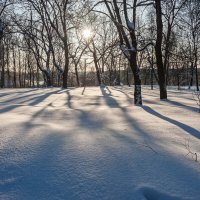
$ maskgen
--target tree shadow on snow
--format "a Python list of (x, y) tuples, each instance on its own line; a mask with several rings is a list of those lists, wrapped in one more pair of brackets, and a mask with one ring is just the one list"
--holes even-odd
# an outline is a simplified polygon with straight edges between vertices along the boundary
[(129, 104), (133, 104), (134, 102), (133, 96), (132, 98), (128, 96), (130, 95), (134, 95), (133, 94), (129, 94), (129, 95), (124, 91), (119, 88), (115, 87), (111, 87), (113, 88), (111, 89), (119, 92), (125, 95), (127, 100), (129, 103)]
[[(195, 171), (188, 166), (182, 166), (185, 164), (172, 155), (162, 158), (157, 154), (148, 153), (136, 148), (136, 139), (130, 134), (123, 133), (119, 130), (115, 130), (109, 123), (106, 116), (100, 116), (92, 111), (86, 111), (79, 109), (74, 109), (71, 103), (72, 98), (70, 92), (68, 92), (67, 105), (74, 110), (65, 112), (61, 110), (58, 112), (70, 115), (70, 120), (78, 120), (77, 127), (76, 126), (69, 130), (53, 128), (47, 124), (45, 128), (40, 130), (39, 135), (44, 135), (44, 137), (35, 137), (37, 133), (37, 128), (34, 119), (41, 116), (42, 113), (48, 105), (32, 116), (32, 120), (24, 124), (24, 133), (35, 133), (34, 137), (26, 137), (25, 144), (15, 149), (19, 154), (19, 160), (16, 165), (8, 163), (3, 167), (5, 170), (0, 169), (0, 174), (7, 178), (12, 177), (20, 177), (9, 184), (1, 185), (0, 194), (7, 194), (12, 195), (13, 190), (20, 200), (51, 199), (90, 200), (96, 199), (99, 200), (113, 199), (118, 200), (124, 199), (129, 200), (137, 199), (156, 200), (160, 199), (165, 200), (178, 200), (182, 199), (159, 191), (165, 190), (165, 184), (167, 180), (171, 181), (170, 186), (176, 187), (185, 186), (184, 182), (190, 183), (190, 195), (194, 192), (198, 193), (198, 184), (195, 184), (199, 179)], [(118, 108), (122, 111), (121, 113), (131, 127), (140, 138), (147, 137), (148, 141), (154, 143), (158, 142), (146, 131), (144, 125), (136, 120), (129, 114), (127, 109), (121, 106), (117, 100), (103, 88), (101, 88), (102, 93), (106, 103), (111, 108)], [(155, 116), (171, 121), (150, 108), (147, 112), (151, 112)], [(141, 186), (141, 182), (149, 184), (153, 183), (156, 190), (148, 186)], [(54, 110), (50, 110), (48, 115), (54, 118), (57, 112)], [(61, 119), (64, 123), (62, 125), (66, 124), (66, 115), (63, 115)], [(100, 137), (94, 134), (101, 134), (103, 129), (105, 136)], [(16, 157), (16, 152), (12, 151), (10, 156)], [(138, 191), (142, 195), (137, 198), (135, 196)], [(45, 120), (41, 120), (37, 123), (45, 124)], [(21, 135), (20, 141), (25, 138), (25, 135)], [(37, 99), (44, 100), (47, 95)], [(185, 179), (180, 179), (186, 174)], [(20, 159), (21, 154), (24, 159)], [(159, 182), (156, 180), (160, 178)]]
[(168, 103), (176, 106), (181, 107), (187, 110), (192, 111), (198, 111), (198, 108), (197, 108), (183, 104), (179, 102), (168, 99), (165, 101), (168, 102)]
[(108, 91), (106, 87), (102, 86), (100, 86), (100, 91), (101, 89), (102, 94), (104, 97), (106, 101), (106, 103), (109, 107), (114, 108), (120, 108), (120, 106), (118, 102), (113, 98), (110, 91), (109, 90)]
[[(5, 100), (5, 102), (2, 102), (1, 107), (3, 108), (0, 108), (0, 113), (5, 113), (13, 110), (20, 107), (25, 106), (36, 106), (40, 103), (44, 101), (50, 96), (54, 94), (56, 94), (61, 90), (56, 90), (52, 91), (42, 91), (39, 93), (35, 93), (27, 95), (22, 96), (12, 97), (12, 99)], [(27, 97), (32, 97), (27, 99), (26, 99)], [(18, 102), (16, 101), (21, 100)], [(27, 103), (29, 104), (26, 104)]]
[(147, 112), (152, 115), (153, 115), (170, 123), (174, 125), (175, 125), (183, 130), (189, 134), (199, 139), (200, 139), (200, 131), (199, 131), (196, 129), (190, 126), (183, 123), (170, 118), (163, 115), (159, 113), (153, 109), (147, 106), (143, 106), (142, 108)]

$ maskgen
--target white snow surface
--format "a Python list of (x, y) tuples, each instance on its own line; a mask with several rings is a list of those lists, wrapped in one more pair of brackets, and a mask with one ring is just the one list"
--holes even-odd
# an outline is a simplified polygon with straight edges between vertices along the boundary
[[(124, 87), (105, 87), (73, 88), (63, 90), (58, 88), (40, 89), (0, 89), (0, 200), (7, 200), (184, 200), (189, 199), (200, 200), (200, 115), (197, 110), (197, 106), (190, 91), (169, 90), (169, 100), (159, 101), (159, 93), (157, 89), (152, 91), (147, 87), (143, 88), (143, 107), (133, 106), (133, 88)], [(192, 153), (196, 153), (198, 157), (197, 163)], [(188, 152), (188, 143), (191, 153)]]
[(129, 20), (127, 20), (127, 25), (130, 30), (134, 30), (135, 28), (134, 22), (132, 22)]

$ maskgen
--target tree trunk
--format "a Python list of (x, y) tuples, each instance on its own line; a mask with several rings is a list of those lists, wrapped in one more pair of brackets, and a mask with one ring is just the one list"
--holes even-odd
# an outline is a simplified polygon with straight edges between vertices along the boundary
[(86, 74), (87, 76), (86, 71), (87, 64), (85, 59), (84, 66), (84, 87), (86, 87)]
[(195, 75), (196, 79), (196, 90), (199, 91), (199, 87), (198, 74), (197, 60), (197, 54), (196, 52), (195, 59), (195, 73), (196, 77)]
[(78, 71), (77, 64), (75, 64), (75, 71), (77, 84), (78, 88), (80, 85), (79, 76)]
[(13, 46), (13, 85), (15, 89), (17, 86), (16, 73), (16, 56), (15, 51)]
[(162, 45), (162, 41), (163, 35), (162, 37), (163, 30), (162, 15), (161, 4), (161, 0), (155, 0), (156, 6), (156, 15), (157, 33), (156, 45), (155, 47), (156, 57), (157, 63), (158, 75), (160, 90), (160, 99), (167, 99), (166, 79), (165, 74), (165, 70), (163, 64), (162, 55), (162, 51), (161, 47)]
[(35, 87), (35, 74), (33, 66), (32, 69), (32, 86)]
[(163, 62), (164, 69), (166, 73), (165, 76), (166, 74), (166, 85), (168, 85), (169, 73), (169, 55), (170, 51), (169, 53), (170, 43), (171, 32), (172, 28), (171, 25), (168, 21), (167, 31), (166, 42), (165, 49), (164, 60), (164, 64)]
[(36, 70), (37, 76), (36, 74), (37, 78), (37, 81), (36, 79), (37, 84), (37, 88), (39, 88), (39, 77), (40, 73), (39, 72), (39, 68), (37, 64), (37, 72)]
[(119, 66), (117, 78), (117, 84), (120, 85), (121, 85), (121, 55), (119, 61)]
[(68, 70), (66, 69), (64, 69), (63, 76), (63, 88), (67, 88), (68, 86)]
[(127, 84), (130, 88), (129, 77), (129, 71), (127, 67), (126, 81), (127, 79)]
[(3, 38), (3, 24), (1, 18), (0, 21), (0, 44)]
[(47, 87), (52, 87), (52, 81), (50, 76), (48, 75), (46, 75), (46, 82), (47, 80), (46, 84), (47, 82)]
[(191, 62), (191, 67), (190, 78), (189, 89), (193, 86), (193, 82), (194, 78), (193, 79), (194, 73), (194, 69), (193, 62)]
[(138, 53), (135, 52), (131, 53), (130, 60), (130, 66), (132, 70), (134, 77), (134, 84), (135, 88), (134, 93), (134, 103), (137, 105), (142, 105), (142, 100), (141, 89), (141, 85), (140, 70), (138, 66), (137, 65), (137, 54)]
[(93, 53), (94, 59), (94, 61), (96, 72), (98, 83), (100, 86), (101, 84), (101, 79), (100, 72), (97, 61), (96, 57)]
[(151, 84), (151, 90), (153, 90), (153, 83), (154, 85), (153, 76), (153, 65), (150, 70)]
[(94, 42), (95, 41), (92, 42), (93, 48), (93, 55), (94, 63), (96, 71), (97, 78), (99, 86), (101, 85), (102, 81), (101, 80), (101, 76), (99, 68), (97, 59), (96, 48)]
[(30, 67), (29, 70), (29, 87), (32, 87), (32, 72)]
[(67, 88), (68, 86), (68, 76), (69, 62), (68, 50), (67, 37), (65, 37), (64, 48), (65, 53), (64, 51), (65, 56), (64, 54), (65, 58), (65, 64), (63, 74), (63, 88)]
[(27, 68), (27, 62), (25, 60), (24, 64), (25, 68), (24, 75), (24, 81), (23, 79), (24, 83), (24, 87), (26, 87), (26, 82)]
[(5, 87), (5, 69), (4, 54), (4, 50), (3, 41), (2, 43), (0, 39), (0, 59), (1, 73), (1, 83), (0, 87), (3, 88)]
[(19, 78), (19, 85), (21, 89), (22, 85), (22, 82), (21, 77), (22, 79), (22, 75), (21, 70), (22, 72), (21, 67), (21, 56), (19, 48), (18, 51), (18, 64), (19, 70), (18, 68)]

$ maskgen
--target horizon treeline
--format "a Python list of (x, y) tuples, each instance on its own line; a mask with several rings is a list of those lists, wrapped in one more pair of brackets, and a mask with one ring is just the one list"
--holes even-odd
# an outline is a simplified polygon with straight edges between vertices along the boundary
[(200, 0), (125, 0), (121, 1), (117, 0), (110, 1), (104, 0), (100, 1), (90, 0), (81, 1), (71, 0), (0, 0), (0, 88), (35, 87), (64, 87), (62, 88), (84, 86), (107, 85), (134, 84), (135, 88), (134, 96), (135, 100), (135, 104), (142, 104), (141, 87), (142, 84), (152, 85), (156, 84), (160, 86), (160, 99), (167, 99), (167, 85), (195, 87), (198, 92), (199, 88), (200, 25)]

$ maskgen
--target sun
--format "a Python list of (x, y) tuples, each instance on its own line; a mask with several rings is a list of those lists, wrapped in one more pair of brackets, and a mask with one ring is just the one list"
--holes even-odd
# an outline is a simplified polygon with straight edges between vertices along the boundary
[(89, 38), (92, 36), (92, 33), (90, 29), (88, 28), (84, 30), (83, 33), (84, 38), (88, 39)]

